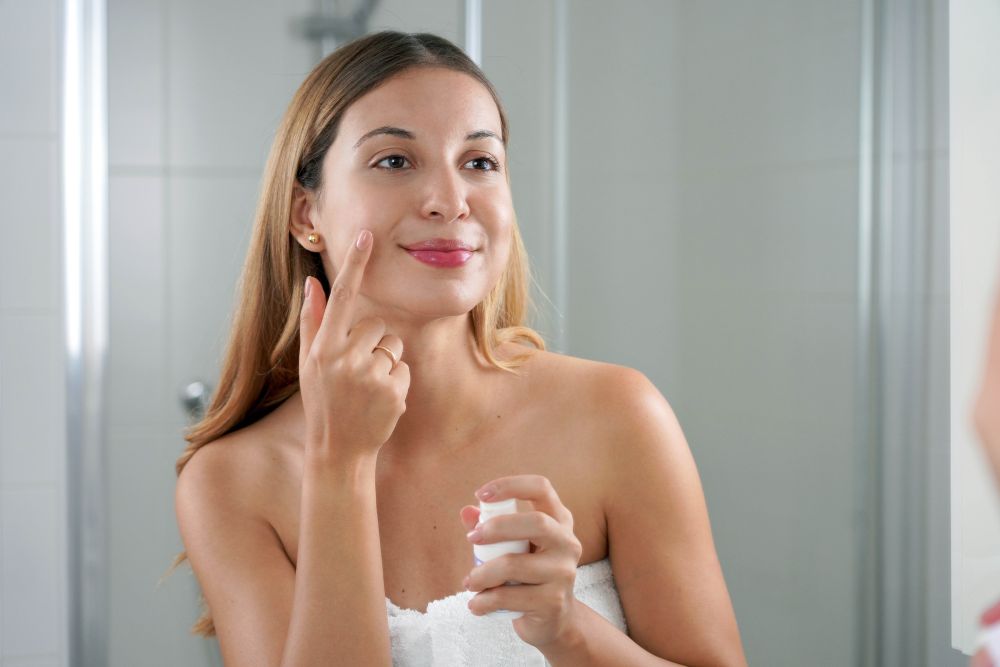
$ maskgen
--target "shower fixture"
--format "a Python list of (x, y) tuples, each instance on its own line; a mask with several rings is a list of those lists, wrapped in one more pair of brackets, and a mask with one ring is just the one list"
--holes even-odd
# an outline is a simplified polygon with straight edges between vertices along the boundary
[(317, 13), (299, 19), (295, 22), (298, 32), (308, 40), (316, 42), (320, 49), (320, 57), (323, 57), (341, 45), (362, 36), (367, 33), (369, 20), (379, 0), (363, 0), (350, 12), (345, 14), (339, 10), (341, 3), (334, 0), (319, 0)]

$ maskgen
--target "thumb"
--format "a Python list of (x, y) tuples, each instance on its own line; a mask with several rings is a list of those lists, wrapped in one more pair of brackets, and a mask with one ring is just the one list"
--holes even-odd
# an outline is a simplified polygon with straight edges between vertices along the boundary
[(471, 505), (465, 505), (460, 511), (460, 518), (467, 532), (473, 530), (478, 522), (480, 513), (479, 508)]
[(307, 276), (305, 284), (305, 294), (300, 315), (300, 344), (299, 367), (301, 372), (322, 319), (326, 299), (320, 282), (311, 276)]

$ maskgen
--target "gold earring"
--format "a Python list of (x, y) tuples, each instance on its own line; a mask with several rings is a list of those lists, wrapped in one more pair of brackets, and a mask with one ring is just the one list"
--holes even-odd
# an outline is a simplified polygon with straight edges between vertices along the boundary
[(312, 243), (317, 243), (319, 239), (319, 235), (315, 233), (311, 233), (308, 237), (309, 242)]

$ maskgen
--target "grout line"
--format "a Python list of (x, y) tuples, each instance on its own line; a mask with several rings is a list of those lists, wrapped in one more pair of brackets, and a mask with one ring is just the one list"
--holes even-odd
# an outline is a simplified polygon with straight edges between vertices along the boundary
[(59, 318), (59, 308), (42, 306), (38, 307), (24, 306), (6, 306), (0, 308), (0, 316), (17, 316), (21, 317), (26, 316), (50, 316), (54, 318)]
[(169, 231), (171, 219), (171, 196), (173, 188), (173, 177), (182, 173), (171, 167), (170, 118), (171, 111), (170, 62), (170, 0), (161, 0), (162, 21), (163, 29), (161, 55), (163, 105), (162, 126), (162, 164), (164, 168), (164, 177), (162, 181), (162, 215), (160, 229), (162, 304), (163, 321), (166, 329), (165, 346), (160, 355), (158, 372), (160, 380), (163, 384), (164, 399), (163, 410), (167, 413), (161, 416), (161, 422), (166, 423), (169, 415), (170, 398), (172, 394), (169, 369), (173, 369), (172, 360), (174, 322), (171, 301), (171, 240)]
[(47, 140), (58, 141), (60, 137), (59, 132), (17, 131), (4, 130), (0, 132), (0, 140), (9, 141), (15, 141), (19, 140), (30, 141)]
[(227, 178), (260, 177), (260, 169), (236, 165), (170, 165), (165, 163), (158, 165), (124, 164), (110, 165), (109, 170), (109, 176), (183, 177), (189, 177), (202, 179), (213, 178)]

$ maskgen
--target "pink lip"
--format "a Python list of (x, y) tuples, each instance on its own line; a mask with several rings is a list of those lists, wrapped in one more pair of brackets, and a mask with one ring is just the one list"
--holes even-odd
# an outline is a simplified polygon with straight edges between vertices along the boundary
[(475, 249), (470, 245), (458, 239), (434, 238), (418, 242), (404, 247), (408, 250), (429, 250), (445, 252), (449, 251), (460, 250), (474, 251)]
[(474, 252), (467, 250), (439, 251), (433, 250), (417, 250), (407, 249), (407, 252), (416, 259), (427, 264), (443, 268), (450, 268), (464, 265), (472, 256)]

